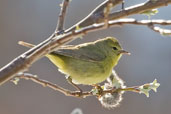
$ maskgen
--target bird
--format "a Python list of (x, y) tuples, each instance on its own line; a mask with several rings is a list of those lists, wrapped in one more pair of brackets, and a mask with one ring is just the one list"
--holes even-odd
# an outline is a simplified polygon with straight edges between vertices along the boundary
[[(116, 66), (119, 60), (123, 54), (127, 54), (129, 55), (130, 53), (122, 49), (121, 45), (120, 44), (116, 38), (112, 37), (105, 37), (107, 38), (102, 38), (98, 40), (91, 42), (75, 45), (66, 45), (62, 46), (57, 50), (46, 55), (47, 58), (56, 66), (57, 66), (59, 71), (69, 77), (70, 81), (74, 84), (93, 85), (100, 83), (107, 79), (111, 74), (112, 73), (112, 69)], [(31, 44), (20, 41), (19, 44), (31, 48), (35, 46)]]

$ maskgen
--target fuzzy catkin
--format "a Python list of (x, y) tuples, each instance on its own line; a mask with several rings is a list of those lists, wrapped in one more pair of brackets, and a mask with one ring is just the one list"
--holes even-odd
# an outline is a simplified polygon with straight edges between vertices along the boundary
[[(115, 91), (117, 92), (109, 93), (108, 93), (100, 97), (99, 100), (101, 102), (102, 106), (104, 106), (106, 108), (113, 108), (119, 106), (119, 105), (122, 100), (122, 96), (124, 92), (122, 91)], [(105, 83), (104, 88), (104, 90), (109, 90), (113, 88), (117, 89), (121, 88), (125, 88), (124, 83), (121, 78), (120, 79), (114, 70), (113, 69), (111, 76), (107, 79), (107, 83)]]

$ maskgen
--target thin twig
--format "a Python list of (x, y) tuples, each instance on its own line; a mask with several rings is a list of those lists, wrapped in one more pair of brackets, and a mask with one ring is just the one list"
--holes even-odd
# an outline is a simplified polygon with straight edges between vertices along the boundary
[(157, 27), (152, 24), (148, 26), (149, 28), (156, 32), (161, 34), (162, 35), (167, 36), (171, 36), (171, 30), (167, 29), (162, 29), (164, 28)]
[(108, 90), (103, 90), (96, 94), (92, 94), (94, 93), (91, 91), (81, 92), (75, 91), (71, 91), (63, 88), (57, 85), (52, 83), (45, 80), (40, 79), (36, 76), (28, 73), (20, 73), (15, 77), (18, 78), (23, 79), (30, 80), (34, 82), (43, 86), (44, 87), (48, 87), (56, 91), (58, 91), (62, 93), (67, 96), (78, 97), (84, 98), (88, 96), (101, 96), (107, 93), (112, 93), (118, 91), (125, 91), (138, 92), (138, 93), (140, 92), (138, 88), (138, 86), (132, 87), (123, 88), (122, 90), (122, 88), (118, 89), (113, 89), (115, 88)]
[(109, 0), (107, 4), (105, 9), (104, 10), (104, 24), (105, 22), (104, 27), (105, 28), (107, 29), (109, 24), (108, 23), (109, 19), (109, 15), (110, 11), (113, 6), (112, 2), (113, 1)]
[(68, 7), (69, 3), (70, 0), (63, 0), (62, 4), (61, 5), (61, 10), (59, 15), (59, 19), (58, 19), (56, 31), (55, 30), (56, 35), (62, 34), (61, 33), (64, 29), (64, 25), (66, 12)]
[(115, 25), (122, 25), (127, 24), (142, 25), (147, 25), (147, 26), (151, 24), (153, 24), (154, 26), (154, 24), (166, 26), (169, 25), (171, 25), (171, 20), (156, 19), (150, 20), (138, 20), (131, 18), (124, 18), (126, 19), (122, 19), (111, 21), (109, 21), (109, 23), (113, 23), (114, 24), (115, 22)]

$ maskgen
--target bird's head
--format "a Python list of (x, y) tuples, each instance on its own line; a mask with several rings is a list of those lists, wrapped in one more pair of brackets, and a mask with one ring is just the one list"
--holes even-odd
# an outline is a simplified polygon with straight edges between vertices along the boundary
[(105, 50), (106, 56), (111, 57), (114, 62), (115, 60), (117, 64), (117, 62), (120, 58), (122, 54), (125, 54), (130, 55), (130, 53), (122, 49), (122, 48), (117, 39), (113, 37), (107, 37), (103, 39), (100, 39), (99, 41), (103, 47), (104, 49), (101, 50)]

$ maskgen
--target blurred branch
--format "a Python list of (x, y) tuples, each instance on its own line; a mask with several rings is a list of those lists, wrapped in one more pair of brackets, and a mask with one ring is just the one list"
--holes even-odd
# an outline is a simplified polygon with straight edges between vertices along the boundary
[(149, 28), (156, 32), (157, 32), (164, 36), (171, 36), (171, 30), (167, 29), (162, 29), (164, 28), (157, 27), (152, 24), (148, 26), (150, 27)]
[(66, 12), (67, 8), (69, 4), (69, 0), (63, 0), (63, 3), (61, 5), (61, 10), (59, 16), (58, 22), (57, 23), (56, 34), (59, 35), (62, 31), (63, 33), (64, 24)]
[[(140, 14), (148, 10), (149, 10), (161, 7), (166, 6), (169, 4), (171, 4), (171, 0), (149, 0), (144, 3), (139, 4), (126, 8), (123, 10), (112, 13), (108, 16), (111, 17), (108, 19), (113, 20), (114, 20), (118, 19), (132, 15), (136, 14)], [(99, 21), (101, 21), (100, 18)]]
[[(56, 37), (55, 33), (50, 36), (49, 38), (32, 48), (26, 52), (22, 54), (6, 65), (2, 68), (0, 70), (0, 85), (1, 85), (15, 76), (20, 72), (24, 72), (28, 70), (31, 65), (36, 61), (43, 57), (45, 55), (58, 49), (60, 46), (70, 42), (81, 36), (85, 35), (90, 32), (98, 31), (99, 30), (104, 29), (104, 10), (109, 1), (112, 2), (112, 7), (113, 7), (123, 1), (124, 0), (106, 0), (106, 1), (102, 3), (89, 14), (86, 18), (74, 25), (74, 29), (72, 27), (69, 29), (65, 31), (65, 34), (57, 35)], [(108, 22), (108, 26), (110, 27), (114, 26), (114, 22), (111, 22), (114, 20), (125, 17), (131, 15), (141, 13), (147, 10), (159, 7), (165, 6), (171, 3), (171, 0), (149, 0), (148, 2), (131, 7), (125, 9), (120, 11), (109, 14), (108, 18), (110, 21)], [(81, 27), (77, 31), (75, 28), (77, 26)], [(98, 24), (93, 24), (96, 23)]]
[(110, 11), (113, 6), (112, 2), (113, 1), (109, 0), (109, 2), (107, 2), (106, 7), (103, 11), (104, 15), (104, 24), (105, 22), (104, 26), (107, 30), (108, 26), (109, 16)]
[(166, 26), (167, 25), (171, 25), (171, 20), (156, 19), (148, 20), (138, 20), (131, 18), (124, 18), (126, 19), (122, 19), (111, 21), (108, 22), (111, 23), (112, 23), (116, 25), (132, 24), (139, 25), (148, 25), (146, 26), (153, 24), (162, 25)]
[[(163, 36), (165, 32), (166, 34), (164, 35), (167, 35), (167, 33), (170, 33), (170, 30), (162, 31), (163, 29), (159, 32), (158, 28), (156, 28), (154, 27), (155, 23), (157, 25), (161, 25), (166, 26), (171, 25), (171, 20), (156, 19), (150, 20), (138, 20), (131, 18), (124, 18), (126, 19), (122, 19), (111, 21), (107, 21), (107, 25), (108, 27), (111, 26), (109, 27), (114, 26), (122, 26), (126, 24), (141, 25), (143, 25), (148, 26), (148, 27), (156, 32), (163, 33)], [(18, 44), (26, 47), (33, 48), (35, 45), (22, 41), (19, 41)], [(106, 26), (106, 21), (103, 25), (103, 23), (99, 24), (95, 24), (91, 27), (89, 28), (93, 29), (93, 26), (104, 26), (102, 25)]]
[(128, 18), (124, 19), (120, 19), (115, 21), (116, 20), (112, 21), (109, 21), (109, 23), (114, 23), (111, 25), (118, 25), (122, 26), (120, 25), (130, 24), (139, 25), (143, 25), (147, 26), (154, 31), (160, 33), (162, 35), (167, 36), (171, 36), (171, 30), (167, 29), (163, 29), (159, 27), (154, 26), (157, 25), (161, 25), (166, 26), (171, 25), (171, 20), (153, 19), (155, 20), (139, 20)]

